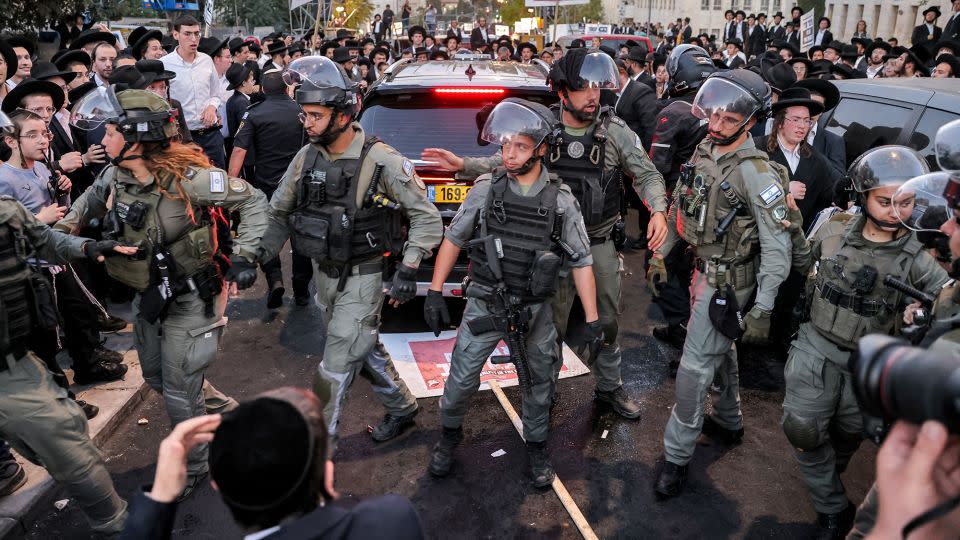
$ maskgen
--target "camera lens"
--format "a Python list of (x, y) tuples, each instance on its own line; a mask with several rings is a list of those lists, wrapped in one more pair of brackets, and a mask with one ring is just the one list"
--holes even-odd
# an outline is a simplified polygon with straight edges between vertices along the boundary
[(911, 347), (905, 342), (885, 335), (868, 335), (861, 339), (858, 354), (851, 366), (854, 376), (856, 393), (863, 409), (869, 414), (887, 419), (901, 419), (918, 425), (927, 420), (936, 420), (942, 423), (953, 433), (960, 433), (960, 358), (948, 352)]

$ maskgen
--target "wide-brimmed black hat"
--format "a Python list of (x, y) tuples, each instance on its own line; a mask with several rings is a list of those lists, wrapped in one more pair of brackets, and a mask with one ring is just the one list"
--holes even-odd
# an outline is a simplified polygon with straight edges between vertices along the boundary
[(838, 55), (842, 52), (844, 45), (845, 47), (844, 43), (838, 40), (834, 40), (824, 47), (824, 49), (831, 49), (835, 50)]
[(339, 45), (335, 40), (331, 40), (323, 43), (319, 46), (318, 54), (322, 56), (326, 56), (328, 50), (337, 48)]
[(855, 46), (858, 43), (865, 48), (868, 47), (872, 40), (868, 38), (862, 37), (855, 37), (851, 39), (851, 43)]
[(629, 48), (627, 54), (621, 57), (622, 59), (626, 60), (630, 60), (641, 64), (646, 63), (647, 52), (647, 48), (643, 45), (638, 45)]
[(843, 59), (855, 59), (860, 56), (855, 45), (844, 45), (841, 51), (839, 56)]
[(135, 59), (140, 60), (143, 56), (144, 51), (149, 41), (153, 39), (161, 43), (163, 38), (163, 33), (158, 30), (150, 30), (145, 32), (135, 41), (131, 44), (131, 53)]
[(430, 56), (430, 60), (449, 60), (449, 55), (446, 51), (442, 50), (437, 50), (432, 52)]
[(923, 74), (924, 76), (929, 77), (930, 71), (925, 62), (930, 59), (930, 52), (924, 47), (918, 44), (913, 46), (905, 51), (908, 56), (908, 58), (915, 66), (915, 71)]
[(154, 81), (154, 73), (142, 73), (134, 66), (126, 65), (113, 70), (107, 81), (115, 87), (115, 91), (120, 91), (130, 89), (136, 89), (140, 90), (144, 89)]
[[(350, 54), (350, 48), (346, 47), (338, 47), (334, 50), (333, 61), (337, 63), (343, 63), (355, 60), (355, 57)], [(425, 51), (427, 49), (422, 49)]]
[(777, 11), (772, 17), (776, 18), (777, 17), (784, 18), (784, 16), (782, 12), (781, 11)]
[(774, 64), (772, 63), (763, 62), (760, 66), (760, 74), (763, 78), (770, 86), (773, 91), (779, 93), (794, 84), (797, 81), (796, 74), (790, 65), (784, 62)]
[(286, 53), (290, 48), (281, 41), (275, 41), (268, 44), (267, 55), (270, 56)]
[(824, 97), (824, 111), (832, 110), (840, 102), (840, 93), (837, 87), (829, 81), (817, 78), (808, 78), (796, 82), (793, 87), (804, 88), (812, 93), (816, 93)]
[(866, 74), (852, 67), (843, 63), (840, 63), (831, 65), (831, 72), (835, 75), (839, 74), (845, 79), (854, 79), (867, 78)]
[(950, 66), (952, 75), (955, 78), (960, 77), (960, 60), (954, 55), (945, 53), (938, 56), (935, 61), (935, 65), (941, 63), (946, 63)]
[(538, 51), (537, 47), (532, 43), (528, 42), (524, 42), (519, 45), (517, 51), (520, 52), (526, 49), (530, 49), (533, 55), (537, 55)]
[(428, 34), (425, 28), (419, 25), (414, 25), (409, 28), (407, 34), (409, 39), (412, 40), (412, 36), (416, 33), (420, 33), (425, 38)]
[(414, 57), (421, 55), (429, 55), (430, 53), (428, 49), (424, 47), (418, 47), (414, 49), (412, 51)]
[(62, 70), (66, 70), (70, 64), (78, 62), (83, 64), (89, 70), (92, 65), (92, 61), (89, 55), (84, 50), (61, 50), (52, 57), (52, 60), (58, 69)]
[(865, 51), (865, 56), (869, 58), (872, 54), (872, 52), (878, 48), (883, 49), (887, 54), (892, 50), (892, 46), (886, 41), (878, 38), (868, 44)]
[(904, 54), (904, 53), (908, 52), (906, 47), (898, 46), (890, 48), (883, 58), (885, 62), (893, 58), (897, 58)]
[(376, 47), (370, 52), (369, 57), (372, 60), (375, 55), (381, 52), (387, 59), (389, 62), (390, 56), (390, 50), (386, 47)]
[(143, 59), (136, 62), (135, 67), (142, 73), (152, 73), (154, 81), (167, 80), (171, 80), (176, 77), (176, 73), (166, 69), (162, 61), (149, 59)]
[(960, 57), (960, 41), (952, 39), (945, 39), (938, 42), (936, 46), (936, 50), (938, 51), (943, 48), (951, 50), (954, 56)]
[(741, 39), (737, 38), (730, 38), (726, 40), (725, 40), (724, 44), (727, 45), (733, 44), (735, 46), (739, 49), (742, 49), (743, 44)]
[(38, 61), (33, 64), (30, 73), (31, 79), (44, 80), (48, 80), (53, 77), (59, 77), (63, 79), (67, 85), (76, 78), (77, 73), (70, 70), (60, 70), (56, 65), (51, 62), (45, 61)]
[(136, 28), (129, 33), (126, 39), (128, 45), (131, 45), (137, 41), (145, 34), (149, 31), (147, 28), (141, 25)]
[(824, 50), (824, 46), (820, 45), (813, 45), (808, 49), (807, 54), (806, 52), (808, 58), (813, 59), (813, 54), (818, 51), (823, 52)]
[[(341, 29), (336, 31), (336, 40), (346, 39), (354, 37), (354, 34), (348, 30), (344, 29)], [(426, 33), (424, 30), (424, 36)]]
[(116, 36), (112, 33), (91, 28), (80, 33), (77, 38), (72, 41), (70, 47), (71, 50), (77, 50), (88, 44), (103, 41), (115, 46), (117, 41)]
[(785, 49), (790, 51), (794, 57), (799, 56), (802, 54), (798, 47), (792, 43), (784, 41), (776, 45), (778, 51)]
[(68, 94), (70, 107), (78, 102), (83, 97), (92, 90), (96, 89), (98, 85), (94, 81), (89, 81), (73, 89), (69, 90)]
[(161, 41), (161, 45), (164, 50), (169, 53), (173, 52), (175, 48), (176, 48), (178, 44), (176, 40), (174, 39), (172, 35), (164, 35)]
[(293, 55), (298, 52), (305, 53), (305, 47), (300, 42), (296, 42), (289, 46), (288, 50), (288, 54), (292, 56)]
[(938, 6), (931, 6), (923, 11), (922, 14), (924, 17), (927, 13), (931, 12), (935, 13), (937, 18), (941, 17), (941, 12)]
[(234, 63), (226, 70), (225, 77), (229, 83), (226, 90), (235, 90), (247, 80), (251, 72), (247, 66), (240, 64)]
[(221, 40), (213, 37), (205, 37), (200, 40), (198, 47), (198, 51), (202, 52), (212, 57), (214, 56), (217, 51), (227, 48), (228, 39)]
[(40, 93), (49, 95), (52, 99), (55, 110), (59, 111), (64, 104), (65, 98), (62, 88), (53, 82), (42, 80), (28, 79), (23, 81), (8, 93), (4, 99), (0, 108), (3, 112), (8, 114), (20, 107), (20, 103), (25, 96)]
[(451, 39), (455, 39), (458, 45), (459, 46), (462, 42), (461, 38), (456, 35), (448, 35), (443, 38), (443, 42), (445, 43), (449, 41)]
[(797, 63), (802, 63), (807, 67), (808, 73), (811, 69), (813, 65), (813, 61), (803, 56), (796, 56), (791, 59), (786, 61), (786, 63), (792, 66)]
[(825, 59), (814, 60), (812, 67), (808, 72), (807, 77), (816, 77), (830, 73), (833, 62)]
[(6, 72), (4, 76), (3, 82), (15, 75), (18, 67), (18, 61), (17, 56), (14, 50), (4, 39), (0, 39), (0, 55), (3, 59), (6, 66)]
[(14, 35), (7, 38), (7, 43), (12, 47), (21, 47), (26, 49), (32, 60), (36, 53), (36, 43), (31, 39), (22, 35)]
[(237, 37), (233, 37), (228, 42), (228, 47), (232, 55), (237, 54), (242, 47), (247, 45), (243, 38)]

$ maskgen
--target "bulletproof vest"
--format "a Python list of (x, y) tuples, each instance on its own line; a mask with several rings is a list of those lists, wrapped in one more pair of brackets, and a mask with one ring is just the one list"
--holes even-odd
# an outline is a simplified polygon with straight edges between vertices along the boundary
[(954, 347), (960, 344), (960, 285), (955, 282), (940, 291), (935, 304), (931, 311), (932, 321), (928, 330), (919, 346), (925, 348), (930, 348), (934, 343), (949, 344)]
[[(732, 155), (726, 155), (718, 162), (701, 155), (694, 157), (695, 163), (684, 165), (674, 190), (671, 217), (675, 216), (677, 233), (696, 250), (697, 256), (704, 259), (714, 258), (724, 262), (737, 262), (751, 259), (760, 252), (757, 223), (746, 206), (754, 203), (747, 199), (742, 177), (735, 173), (746, 160), (758, 160), (757, 167), (761, 171), (771, 167), (766, 154), (754, 147), (735, 151)], [(736, 214), (722, 236), (718, 234), (717, 227), (732, 214)], [(721, 187), (725, 180), (728, 184), (726, 191)], [(742, 205), (739, 211), (734, 212), (738, 204)]]
[[(139, 291), (143, 291), (150, 285), (151, 271), (151, 255), (155, 250), (155, 246), (161, 246), (167, 250), (175, 262), (181, 275), (189, 277), (211, 265), (216, 248), (216, 240), (210, 223), (205, 219), (203, 208), (192, 208), (197, 219), (196, 227), (177, 238), (165, 238), (158, 210), (159, 205), (177, 204), (184, 205), (185, 201), (166, 198), (160, 191), (158, 183), (166, 181), (165, 191), (176, 192), (171, 185), (175, 180), (158, 175), (152, 189), (135, 193), (131, 186), (117, 181), (117, 169), (114, 167), (114, 196), (113, 209), (118, 229), (115, 240), (139, 248), (138, 256), (129, 257), (109, 257), (105, 259), (106, 270), (111, 277)], [(197, 173), (191, 168), (187, 173), (190, 178)]]
[(820, 334), (840, 347), (854, 349), (859, 338), (870, 333), (889, 333), (899, 317), (899, 307), (903, 299), (903, 294), (884, 285), (883, 280), (888, 274), (908, 284), (910, 271), (915, 259), (923, 248), (913, 232), (899, 240), (900, 250), (883, 249), (873, 250), (861, 245), (854, 245), (849, 241), (852, 234), (862, 229), (865, 217), (859, 216), (831, 234), (826, 234), (821, 241), (821, 254), (813, 281), (810, 321)]
[(603, 107), (600, 113), (600, 121), (594, 131), (578, 136), (563, 132), (560, 143), (552, 147), (548, 158), (549, 170), (557, 174), (569, 188), (580, 204), (585, 224), (588, 228), (606, 222), (620, 213), (623, 197), (623, 188), (622, 173), (620, 168), (605, 170), (605, 154), (607, 125), (612, 112), (609, 107)]
[(312, 165), (305, 169), (300, 181), (296, 208), (288, 218), (294, 250), (319, 262), (337, 265), (353, 264), (381, 256), (392, 250), (392, 240), (388, 226), (391, 217), (390, 210), (369, 202), (376, 190), (379, 179), (376, 170), (361, 207), (357, 207), (358, 174), (369, 149), (381, 140), (375, 137), (370, 137), (365, 140), (359, 159), (343, 159), (333, 162), (324, 160), (314, 145), (309, 146), (303, 163)]
[(0, 226), (0, 353), (6, 354), (12, 346), (25, 343), (31, 331), (32, 326), (33, 300), (28, 280), (29, 274), (25, 257), (26, 250), (21, 233), (10, 224), (6, 223)]
[(482, 244), (473, 244), (469, 250), (470, 265), (469, 272), (471, 281), (494, 289), (499, 283), (490, 269), (488, 257), (498, 255), (507, 292), (526, 301), (542, 301), (553, 295), (561, 259), (551, 250), (556, 246), (552, 236), (561, 219), (556, 210), (560, 183), (554, 174), (537, 196), (521, 196), (509, 188), (509, 180), (505, 170), (498, 167), (494, 172), (485, 205), (481, 211), (475, 238), (482, 238), (491, 235), (498, 240), (500, 253), (496, 254), (488, 253)]

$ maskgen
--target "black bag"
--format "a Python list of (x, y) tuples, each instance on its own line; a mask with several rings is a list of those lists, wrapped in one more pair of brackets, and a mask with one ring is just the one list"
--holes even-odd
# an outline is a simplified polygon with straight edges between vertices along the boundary
[(552, 251), (540, 251), (536, 253), (532, 266), (529, 284), (530, 293), (536, 297), (549, 297), (553, 295), (557, 287), (559, 270), (562, 262), (562, 258)]
[(710, 320), (714, 326), (721, 334), (730, 339), (737, 340), (743, 335), (745, 328), (740, 307), (732, 287), (728, 284), (722, 293), (720, 289), (716, 290), (710, 301), (708, 312)]
[(350, 261), (352, 251), (351, 246), (353, 234), (353, 224), (352, 219), (347, 212), (344, 206), (335, 205), (330, 207), (329, 240), (329, 245), (328, 260), (335, 263), (346, 263)]
[(330, 223), (326, 219), (305, 214), (295, 213), (290, 216), (289, 221), (292, 230), (291, 241), (294, 251), (311, 259), (326, 260), (329, 252), (329, 233)]
[(60, 320), (53, 287), (49, 280), (41, 273), (36, 270), (32, 270), (29, 279), (29, 283), (33, 298), (32, 306), (34, 323), (40, 328), (44, 330), (53, 330), (58, 327)]

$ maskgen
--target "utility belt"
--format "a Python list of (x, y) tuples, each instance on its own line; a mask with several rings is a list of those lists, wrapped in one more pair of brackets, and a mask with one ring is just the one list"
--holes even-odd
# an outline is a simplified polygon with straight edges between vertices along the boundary
[(697, 257), (694, 261), (694, 267), (699, 272), (707, 276), (708, 284), (715, 288), (720, 288), (726, 285), (730, 285), (737, 291), (752, 287), (756, 284), (759, 267), (756, 257), (740, 262), (723, 262), (708, 260)]
[(167, 270), (161, 270), (161, 283), (165, 280), (170, 280), (170, 296), (166, 297), (159, 291), (161, 284), (154, 283), (141, 293), (140, 308), (140, 317), (150, 324), (165, 318), (168, 307), (178, 296), (194, 293), (204, 302), (204, 315), (208, 318), (213, 317), (216, 299), (223, 289), (223, 279), (218, 266), (214, 263), (204, 267), (185, 278), (178, 278), (171, 276)]
[(327, 264), (317, 261), (317, 268), (330, 278), (339, 280), (337, 290), (342, 292), (348, 277), (375, 274), (384, 272), (385, 258), (383, 260), (350, 265), (335, 265)]
[(618, 251), (622, 251), (626, 242), (625, 223), (621, 217), (614, 224), (610, 234), (598, 237), (589, 237), (589, 242), (591, 247), (605, 244), (609, 240), (614, 242), (615, 248)]
[(201, 137), (209, 134), (215, 132), (219, 132), (222, 128), (221, 124), (217, 123), (206, 128), (202, 128), (197, 130), (190, 130), (191, 136), (194, 137)]
[(825, 282), (821, 288), (820, 297), (839, 308), (844, 308), (864, 317), (875, 317), (883, 311), (884, 307), (884, 303), (876, 300), (867, 300), (862, 296), (852, 292), (846, 292), (840, 289), (830, 282)]

